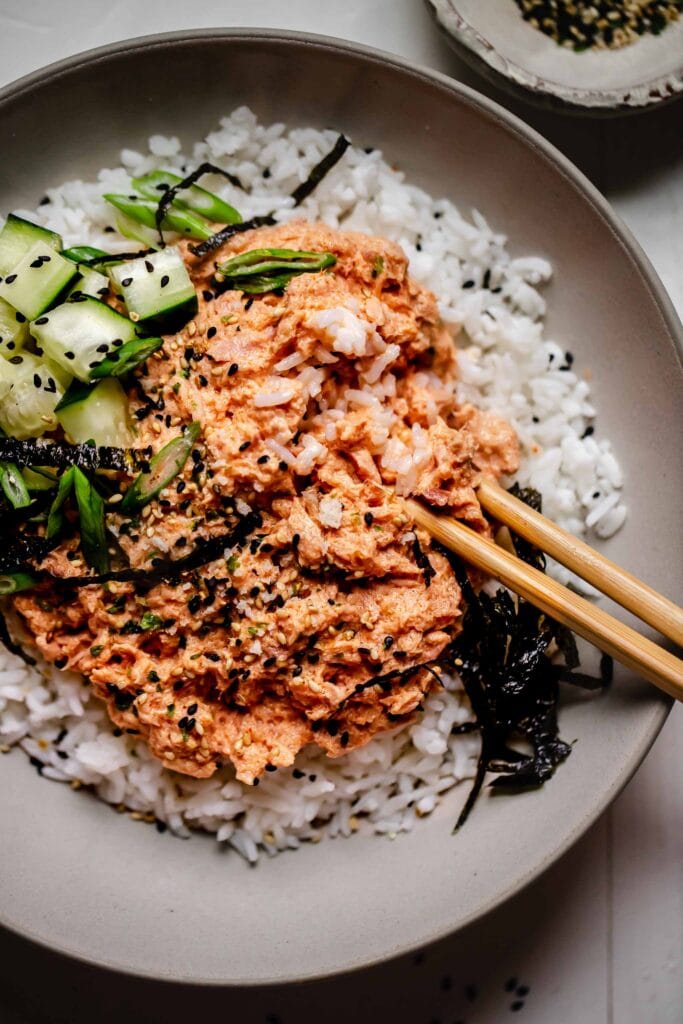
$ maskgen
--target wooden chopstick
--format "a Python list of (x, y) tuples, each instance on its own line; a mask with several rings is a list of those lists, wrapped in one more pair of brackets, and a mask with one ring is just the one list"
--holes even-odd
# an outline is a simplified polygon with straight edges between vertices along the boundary
[(477, 494), (481, 505), (491, 516), (508, 526), (512, 531), (528, 540), (612, 599), (679, 645), (683, 647), (683, 610), (634, 576), (493, 482), (484, 480), (478, 487)]
[(537, 607), (648, 680), (677, 700), (683, 700), (683, 662), (610, 615), (601, 608), (587, 601), (456, 520), (442, 515), (435, 515), (416, 501), (408, 499), (403, 502), (410, 517), (445, 546), (498, 580)]

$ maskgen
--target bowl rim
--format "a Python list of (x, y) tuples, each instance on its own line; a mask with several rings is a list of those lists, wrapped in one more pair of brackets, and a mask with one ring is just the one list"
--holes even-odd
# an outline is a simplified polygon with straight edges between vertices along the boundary
[[(0, 88), (0, 115), (7, 104), (87, 65), (93, 66), (118, 55), (200, 41), (255, 42), (290, 44), (343, 53), (368, 63), (393, 68), (412, 79), (437, 87), (474, 109), (527, 144), (541, 158), (555, 168), (570, 186), (581, 193), (632, 263), (651, 296), (683, 367), (683, 327), (665, 288), (638, 242), (595, 186), (569, 159), (534, 129), (498, 103), (448, 75), (380, 49), (326, 35), (290, 30), (242, 27), (204, 27), (133, 37), (85, 50), (40, 68)], [(556, 849), (526, 872), (521, 880), (492, 896), (453, 927), (441, 927), (402, 942), (368, 959), (323, 971), (289, 977), (242, 979), (220, 982), (213, 978), (182, 977), (170, 978), (152, 970), (138, 969), (70, 948), (67, 942), (57, 946), (21, 923), (5, 919), (0, 906), (0, 926), (39, 947), (104, 970), (173, 985), (188, 984), (223, 988), (258, 987), (319, 981), (383, 964), (443, 939), (477, 921), (526, 887), (565, 854), (603, 813), (635, 773), (662, 728), (673, 702), (664, 697), (649, 709), (650, 722), (636, 747), (630, 750), (622, 774), (598, 802), (594, 803)]]
[[(453, 47), (468, 65), (494, 83), (526, 101), (547, 106), (559, 111), (593, 117), (621, 115), (648, 111), (668, 104), (683, 97), (683, 60), (677, 69), (642, 81), (630, 87), (614, 87), (610, 88), (567, 86), (531, 72), (528, 67), (511, 58), (503, 57), (493, 44), (459, 11), (452, 0), (424, 0), (437, 24)], [(636, 103), (627, 98), (635, 91), (647, 90), (646, 102)], [(503, 67), (497, 66), (493, 59), (494, 53), (502, 61)], [(677, 89), (671, 85), (676, 81)]]

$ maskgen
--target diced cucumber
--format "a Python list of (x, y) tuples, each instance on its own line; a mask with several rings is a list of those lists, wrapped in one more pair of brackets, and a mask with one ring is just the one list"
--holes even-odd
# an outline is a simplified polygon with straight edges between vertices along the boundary
[(90, 371), (111, 352), (115, 351), (136, 336), (135, 325), (127, 318), (93, 297), (85, 296), (60, 305), (32, 322), (30, 331), (46, 354), (65, 370), (84, 382), (90, 380)]
[(41, 435), (57, 427), (57, 418), (54, 411), (64, 392), (64, 388), (46, 363), (31, 353), (25, 351), (9, 360), (0, 360), (0, 426), (7, 434), (20, 440)]
[(121, 294), (131, 317), (145, 326), (162, 332), (178, 330), (197, 312), (198, 304), (195, 290), (179, 250), (171, 246), (152, 254), (110, 267), (108, 272), (117, 292)]
[(0, 299), (0, 355), (9, 358), (22, 349), (28, 337), (29, 332), (27, 318), (21, 313), (8, 304), (4, 299)]
[(77, 295), (86, 295), (102, 299), (106, 297), (110, 292), (109, 285), (109, 280), (107, 276), (92, 268), (82, 265), (78, 265), (78, 271), (79, 275), (68, 292), (67, 299)]
[(29, 249), (0, 284), (0, 296), (30, 320), (36, 318), (51, 305), (76, 274), (76, 266), (70, 261), (65, 259), (41, 240)]
[[(172, 199), (172, 206), (178, 209), (188, 209), (205, 217), (214, 222), (225, 224), (239, 223), (242, 219), (240, 213), (232, 206), (213, 193), (194, 184), (182, 190)], [(155, 170), (143, 176), (132, 180), (132, 185), (142, 196), (158, 203), (164, 193), (170, 188), (179, 185), (183, 179), (170, 171), (162, 170)]]
[(74, 390), (73, 400), (67, 403), (69, 392), (63, 398), (57, 411), (57, 417), (64, 430), (67, 440), (75, 444), (81, 444), (93, 439), (97, 446), (106, 445), (121, 447), (128, 447), (131, 441), (131, 433), (129, 419), (129, 404), (125, 393), (117, 379), (107, 378), (93, 385), (72, 385), (69, 391)]
[(9, 273), (19, 263), (22, 258), (37, 242), (41, 242), (50, 249), (58, 251), (62, 249), (62, 239), (58, 234), (10, 213), (0, 233), (0, 276)]

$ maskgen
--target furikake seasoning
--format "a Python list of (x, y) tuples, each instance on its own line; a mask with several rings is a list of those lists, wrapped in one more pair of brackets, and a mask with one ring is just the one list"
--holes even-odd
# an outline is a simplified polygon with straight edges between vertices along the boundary
[(525, 20), (561, 45), (579, 52), (588, 49), (617, 49), (635, 42), (641, 36), (647, 34), (659, 35), (669, 24), (677, 21), (683, 11), (683, 0), (604, 0), (597, 2), (585, 0), (515, 0)]

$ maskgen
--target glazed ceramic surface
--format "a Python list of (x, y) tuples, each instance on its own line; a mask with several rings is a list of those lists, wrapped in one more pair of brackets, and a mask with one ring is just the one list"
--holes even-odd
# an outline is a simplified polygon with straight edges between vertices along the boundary
[[(638, 247), (586, 179), (540, 137), (499, 107), (444, 76), (412, 67), (397, 58), (321, 37), (250, 31), (205, 30), (129, 41), (77, 57), (19, 81), (0, 94), (4, 144), (0, 172), (0, 209), (35, 205), (47, 187), (68, 177), (92, 177), (101, 166), (115, 163), (121, 146), (141, 147), (150, 133), (178, 134), (188, 144), (211, 128), (222, 113), (246, 102), (264, 119), (344, 130), (357, 144), (378, 146), (411, 180), (467, 209), (477, 207), (510, 238), (514, 254), (541, 253), (553, 261), (557, 277), (547, 291), (550, 332), (592, 375), (600, 431), (613, 439), (626, 473), (630, 518), (604, 550), (675, 599), (682, 596), (676, 552), (681, 550), (680, 489), (681, 327), (658, 281)], [(467, 787), (462, 787), (408, 836), (327, 841), (249, 867), (236, 855), (200, 834), (185, 842), (119, 815), (87, 794), (41, 779), (20, 750), (0, 759), (0, 803), (3, 869), (0, 873), (0, 921), (64, 953), (120, 969), (163, 978), (236, 984), (302, 979), (342, 971), (390, 957), (455, 930), (507, 898), (557, 858), (597, 817), (638, 766), (666, 716), (669, 704), (648, 686), (619, 669), (610, 694), (588, 700), (569, 696), (561, 715), (561, 735), (575, 743), (573, 754), (548, 786), (513, 798), (483, 798), (461, 834), (450, 834)]]
[(551, 38), (524, 21), (514, 0), (425, 0), (460, 55), (480, 72), (497, 84), (537, 102), (589, 114), (645, 109), (683, 95), (683, 17), (658, 34), (645, 34), (631, 45), (622, 48), (577, 52), (559, 45)]

